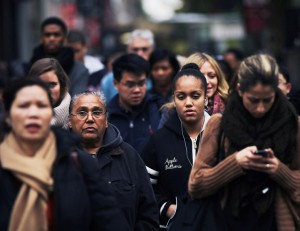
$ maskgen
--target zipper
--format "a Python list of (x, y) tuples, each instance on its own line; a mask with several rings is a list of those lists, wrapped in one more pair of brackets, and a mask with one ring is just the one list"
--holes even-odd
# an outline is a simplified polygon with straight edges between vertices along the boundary
[(132, 120), (131, 120), (129, 124), (129, 127), (132, 128), (134, 127), (134, 124)]

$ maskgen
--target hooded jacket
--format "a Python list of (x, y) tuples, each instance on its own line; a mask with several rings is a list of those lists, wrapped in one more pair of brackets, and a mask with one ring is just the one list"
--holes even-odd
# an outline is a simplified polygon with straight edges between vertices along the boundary
[(175, 109), (174, 109), (169, 113), (169, 118), (166, 122), (163, 127), (151, 136), (149, 141), (146, 145), (141, 155), (146, 165), (160, 210), (160, 227), (165, 229), (171, 220), (166, 215), (168, 209), (171, 204), (176, 204), (177, 206), (176, 212), (188, 199), (187, 185), (189, 176), (195, 156), (193, 158), (193, 148), (194, 150), (194, 156), (197, 152), (199, 147), (199, 143), (204, 129), (210, 117), (205, 111), (204, 122), (200, 133), (197, 138), (196, 143), (193, 143), (191, 139), (183, 127)]
[(138, 153), (128, 144), (124, 142), (117, 128), (113, 125), (109, 124), (104, 136), (102, 147), (98, 151), (96, 155), (91, 155), (92, 157), (97, 158), (100, 170), (103, 177), (107, 184), (107, 187), (111, 187), (119, 208), (121, 209), (123, 218), (115, 221), (125, 230), (134, 230), (138, 231), (151, 230), (158, 230), (158, 209), (155, 198), (145, 166)]
[(115, 125), (119, 130), (125, 142), (129, 143), (131, 145), (140, 153), (151, 135), (156, 131), (160, 120), (160, 115), (158, 102), (156, 97), (153, 97), (147, 94), (141, 104), (135, 107), (133, 107), (131, 112), (127, 111), (120, 107), (119, 102), (119, 94), (117, 94), (110, 102), (108, 105), (107, 110), (109, 113), (109, 122)]

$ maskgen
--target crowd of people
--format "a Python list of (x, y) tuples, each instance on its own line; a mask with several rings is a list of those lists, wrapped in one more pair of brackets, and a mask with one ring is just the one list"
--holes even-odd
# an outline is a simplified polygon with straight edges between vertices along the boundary
[(22, 65), (22, 76), (0, 79), (0, 114), (1, 126), (0, 159), (0, 230), (18, 231), (95, 230), (125, 231), (190, 230), (267, 230), (274, 231), (298, 230), (300, 223), (300, 133), (299, 100), (290, 96), (291, 87), (288, 70), (269, 54), (261, 53), (246, 56), (238, 49), (228, 49), (221, 59), (205, 52), (197, 51), (183, 58), (164, 48), (156, 46), (153, 33), (147, 29), (133, 30), (127, 42), (127, 50), (113, 53), (107, 62), (89, 55), (85, 35), (80, 31), (69, 31), (64, 22), (58, 17), (49, 17), (42, 22), (40, 27), (41, 43), (34, 49), (31, 59)]

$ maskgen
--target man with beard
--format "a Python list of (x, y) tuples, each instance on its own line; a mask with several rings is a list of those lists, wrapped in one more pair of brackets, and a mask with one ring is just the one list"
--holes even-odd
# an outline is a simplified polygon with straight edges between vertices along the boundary
[(149, 71), (149, 63), (139, 55), (130, 53), (120, 56), (113, 64), (114, 85), (118, 93), (110, 101), (106, 110), (109, 112), (109, 122), (115, 125), (119, 129), (124, 141), (130, 144), (140, 153), (151, 135), (157, 128), (160, 120), (160, 116), (158, 100), (157, 96), (151, 96), (146, 93), (147, 89), (146, 84)]
[(89, 75), (87, 68), (85, 68), (83, 64), (79, 62), (74, 60), (74, 53), (72, 49), (64, 45), (66, 41), (67, 29), (66, 25), (60, 18), (54, 17), (49, 17), (44, 20), (41, 24), (40, 30), (41, 34), (41, 44), (36, 47), (33, 52), (33, 55), (30, 61), (30, 66), (39, 59), (48, 57), (52, 57), (57, 59), (69, 77), (70, 81), (70, 89), (69, 91), (72, 96), (86, 90), (88, 81)]

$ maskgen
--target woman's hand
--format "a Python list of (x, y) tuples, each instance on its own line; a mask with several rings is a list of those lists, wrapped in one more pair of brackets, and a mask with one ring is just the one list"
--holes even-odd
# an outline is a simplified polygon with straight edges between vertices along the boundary
[(245, 169), (257, 171), (264, 172), (271, 174), (276, 172), (278, 168), (279, 164), (279, 160), (275, 157), (273, 150), (269, 148), (267, 149), (263, 149), (266, 151), (266, 155), (258, 155), (253, 153), (257, 150), (256, 146), (251, 146), (239, 151), (236, 155), (236, 159), (240, 166)]
[(250, 146), (243, 149), (236, 154), (236, 159), (238, 163), (241, 167), (245, 169), (249, 169), (249, 162), (252, 160), (250, 159), (253, 155), (253, 152), (258, 149), (257, 148), (256, 146)]

